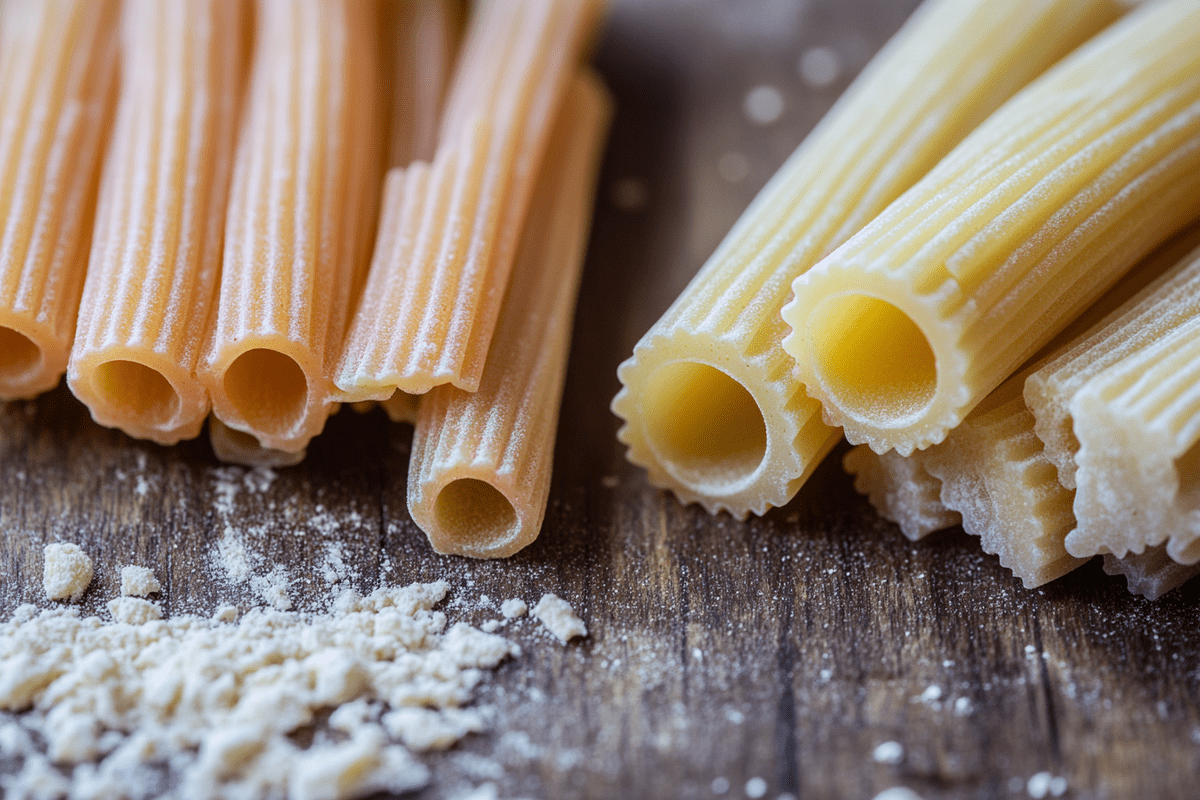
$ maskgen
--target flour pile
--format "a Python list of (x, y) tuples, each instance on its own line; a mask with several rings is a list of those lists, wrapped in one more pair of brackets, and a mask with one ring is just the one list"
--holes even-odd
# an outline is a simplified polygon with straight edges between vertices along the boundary
[(404, 792), (426, 785), (431, 772), (411, 754), (446, 747), (487, 725), (483, 714), (467, 706), (486, 671), (521, 651), (515, 643), (462, 623), (448, 625), (445, 613), (433, 609), (449, 591), (445, 581), (376, 590), (366, 597), (348, 589), (325, 614), (299, 613), (267, 607), (243, 613), (227, 605), (211, 617), (181, 616), (160, 620), (157, 605), (130, 597), (119, 598), (112, 622), (81, 616), (74, 607), (43, 610), (24, 604), (0, 628), (0, 712), (0, 754), (0, 793), (9, 798), (131, 798), (287, 798), (291, 800), (335, 800), (383, 791)]

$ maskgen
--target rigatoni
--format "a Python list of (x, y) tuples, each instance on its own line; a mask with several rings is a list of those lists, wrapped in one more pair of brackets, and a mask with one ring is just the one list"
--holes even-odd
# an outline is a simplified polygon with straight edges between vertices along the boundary
[(409, 511), (437, 551), (479, 557), (505, 557), (528, 545), (539, 534), (549, 490), (554, 440), (570, 338), (574, 304), (584, 253), (598, 163), (611, 109), (607, 94), (596, 78), (585, 74), (571, 84), (538, 179), (537, 190), (498, 323), (491, 356), (476, 393), (441, 385), (421, 398), (414, 435), (408, 487)]
[(897, 524), (909, 541), (917, 541), (935, 532), (961, 524), (963, 518), (959, 512), (946, 506), (941, 497), (942, 481), (930, 474), (925, 465), (924, 450), (907, 457), (901, 456), (894, 451), (877, 455), (863, 444), (847, 452), (843, 459), (844, 469), (854, 476), (854, 486), (859, 493), (867, 496), (873, 507), (885, 518)]
[(215, 416), (209, 418), (209, 440), (215, 456), (222, 462), (252, 467), (284, 467), (299, 464), (306, 457), (306, 450), (302, 449), (294, 452), (276, 450), (264, 447), (253, 435), (228, 427)]
[(1141, 554), (1129, 554), (1121, 559), (1107, 553), (1103, 559), (1103, 569), (1108, 575), (1125, 576), (1129, 593), (1142, 595), (1150, 600), (1154, 600), (1180, 586), (1200, 573), (1200, 565), (1181, 565), (1169, 557), (1164, 546), (1149, 548)]
[(447, 383), (472, 392), (478, 388), (538, 168), (556, 112), (599, 18), (598, 0), (507, 0), (476, 5), (448, 99), (419, 227), (408, 250), (389, 250), (384, 239), (391, 234), (391, 211), (385, 214), (366, 296), (372, 298), (356, 314), (336, 373), (343, 400), (382, 399), (397, 389), (416, 394)]
[(795, 299), (783, 311), (794, 330), (783, 345), (797, 359), (798, 380), (823, 403), (826, 422), (843, 425), (848, 439), (882, 451), (893, 448), (904, 454), (937, 442), (986, 395), (1084, 309), (1144, 253), (1200, 212), (1200, 5), (1193, 0), (1168, 0), (1144, 5), (1071, 55), (995, 113), (932, 171), (865, 228), (793, 284)]
[(168, 444), (197, 436), (210, 407), (208, 393), (195, 374), (216, 293), (230, 169), (248, 46), (250, 15), (244, 0), (128, 0), (122, 18), (122, 77), (114, 133), (105, 163), (90, 260), (67, 380), (99, 424), (117, 427), (134, 436)]
[(200, 376), (211, 392), (214, 412), (228, 427), (254, 435), (265, 448), (299, 451), (320, 430), (333, 407), (331, 369), (339, 353), (353, 298), (363, 281), (374, 227), (382, 143), (378, 132), (377, 7), (361, 0), (265, 0), (260, 4), (248, 95), (239, 136), (227, 216), (218, 310)]
[(8, 0), (0, 6), (0, 146), (0, 370), (0, 399), (31, 397), (56, 385), (67, 366), (85, 270), (104, 137), (109, 126), (117, 75), (119, 5), (113, 0)]
[(613, 403), (613, 411), (626, 421), (619, 434), (633, 463), (647, 468), (651, 482), (711, 511), (726, 510), (738, 518), (787, 503), (840, 435), (821, 421), (819, 406), (794, 379), (792, 359), (780, 346), (788, 328), (778, 316), (796, 277), (853, 234), (919, 178), (1009, 96), (1121, 13), (1113, 0), (1042, 0), (1024, 4), (986, 0), (938, 0), (925, 3), (874, 60), (764, 189), (681, 296), (644, 337), (618, 372), (624, 387)]

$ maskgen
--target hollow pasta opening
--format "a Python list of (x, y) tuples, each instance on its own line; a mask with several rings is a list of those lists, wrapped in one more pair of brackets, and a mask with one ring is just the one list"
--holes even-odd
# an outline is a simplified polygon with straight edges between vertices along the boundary
[(695, 491), (719, 491), (733, 489), (752, 476), (764, 461), (767, 447), (766, 423), (761, 409), (748, 390), (730, 375), (710, 365), (691, 362), (677, 362), (658, 369), (648, 382), (642, 403), (645, 434), (651, 449), (669, 474)]
[(22, 378), (40, 365), (42, 357), (41, 348), (25, 335), (11, 328), (0, 326), (0, 379), (13, 381)]
[(435, 502), (434, 513), (436, 526), (454, 540), (468, 542), (491, 542), (512, 532), (518, 524), (517, 514), (513, 506), (501, 492), (488, 483), (478, 479), (462, 478), (449, 482), (438, 494)]
[(1191, 446), (1185, 453), (1175, 460), (1175, 468), (1179, 483), (1177, 498), (1177, 506), (1186, 512), (1200, 509), (1200, 440)]
[(846, 295), (832, 298), (822, 303), (813, 316), (810, 329), (815, 367), (824, 388), (846, 415), (886, 428), (900, 427), (922, 412), (934, 398), (937, 385), (936, 357), (925, 335), (909, 316), (895, 306), (880, 299), (861, 295)]
[(237, 357), (225, 372), (224, 387), (227, 398), (248, 423), (257, 429), (271, 435), (285, 435), (295, 428), (304, 415), (308, 397), (308, 383), (303, 371), (294, 359), (278, 351), (260, 348), (250, 350)]
[(154, 425), (166, 425), (179, 413), (180, 399), (174, 388), (161, 373), (141, 363), (125, 360), (113, 360), (101, 364), (94, 369), (91, 381), (93, 389), (104, 403), (126, 416), (146, 421)]

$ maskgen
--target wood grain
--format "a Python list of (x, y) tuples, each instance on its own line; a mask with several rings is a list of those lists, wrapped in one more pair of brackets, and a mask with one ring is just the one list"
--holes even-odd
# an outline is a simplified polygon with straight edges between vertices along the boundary
[[(540, 541), (503, 563), (434, 555), (406, 512), (404, 497), (410, 430), (372, 414), (339, 413), (298, 468), (281, 470), (267, 488), (243, 469), (220, 467), (203, 440), (165, 449), (97, 427), (63, 387), (37, 400), (0, 405), (0, 613), (40, 599), (41, 546), (52, 541), (76, 541), (95, 557), (98, 572), (83, 606), (96, 614), (118, 590), (120, 565), (149, 565), (163, 581), (167, 612), (210, 611), (220, 602), (258, 603), (253, 587), (229, 582), (214, 557), (227, 525), (261, 561), (286, 566), (297, 607), (317, 608), (332, 583), (368, 589), (379, 583), (449, 578), (451, 616), (479, 623), (498, 614), (479, 607), (480, 597), (536, 599), (549, 590), (569, 600), (589, 624), (590, 638), (563, 648), (528, 620), (506, 628), (525, 653), (502, 666), (480, 692), (479, 704), (496, 709), (493, 729), (432, 758), (437, 778), (418, 798), (450, 797), (467, 786), (493, 779), (504, 798), (745, 798), (748, 779), (765, 780), (767, 798), (869, 798), (890, 786), (907, 785), (928, 799), (1028, 797), (1028, 779), (1041, 771), (1065, 778), (1070, 798), (1190, 797), (1200, 762), (1200, 587), (1186, 587), (1153, 604), (1131, 596), (1095, 563), (1041, 590), (1027, 591), (960, 530), (910, 544), (853, 492), (834, 452), (791, 505), (745, 523), (708, 516), (646, 486), (643, 475), (625, 463), (607, 404), (616, 390), (615, 367), (688, 279), (755, 192), (914, 4), (906, 2), (635, 2), (617, 4), (597, 57), (618, 105), (577, 320), (550, 507)], [(795, 73), (798, 54), (819, 43), (838, 50), (847, 74), (826, 90), (808, 89)], [(745, 91), (762, 82), (778, 86), (788, 99), (785, 114), (774, 126), (754, 127), (741, 113)], [(740, 183), (722, 179), (716, 164), (728, 152), (744, 153), (751, 171)], [(609, 193), (632, 178), (645, 192), (646, 204), (636, 211), (612, 202)], [(871, 754), (888, 740), (904, 745), (899, 764), (877, 763)], [(330, 546), (340, 547), (346, 571), (326, 576)]]

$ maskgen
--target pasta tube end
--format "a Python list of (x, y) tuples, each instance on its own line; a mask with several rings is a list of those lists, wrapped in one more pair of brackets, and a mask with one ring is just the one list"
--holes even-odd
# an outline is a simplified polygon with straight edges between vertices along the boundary
[(530, 514), (544, 510), (544, 504), (515, 504), (495, 483), (473, 475), (468, 471), (455, 470), (439, 476), (443, 480), (423, 484), (409, 494), (410, 514), (426, 534), (433, 549), (442, 555), (460, 555), (475, 558), (501, 558), (511, 556), (532, 542), (539, 532), (542, 520), (529, 518)]
[(103, 352), (90, 352), (73, 358), (68, 371), (68, 382), (74, 394), (89, 407), (94, 420), (99, 424), (120, 429), (132, 436), (170, 445), (197, 436), (209, 409), (208, 394), (191, 373), (168, 359), (110, 348)]
[(14, 328), (0, 325), (0, 399), (15, 399), (32, 397), (53, 387), (58, 381), (63, 368), (59, 365), (50, 364), (44, 349), (34, 338)]
[(266, 467), (275, 468), (291, 466), (301, 463), (306, 455), (306, 450), (290, 452), (265, 447), (254, 435), (231, 428), (214, 416), (210, 420), (209, 431), (210, 443), (215, 455), (221, 461), (251, 467)]
[(711, 513), (726, 511), (740, 520), (787, 503), (840, 437), (820, 420), (819, 405), (791, 381), (790, 372), (779, 375), (779, 357), (748, 358), (734, 343), (676, 329), (663, 336), (651, 335), (638, 344), (634, 356), (623, 364), (618, 372), (624, 387), (612, 403), (612, 411), (626, 422), (617, 435), (628, 448), (627, 459), (647, 470), (652, 484), (672, 491), (684, 503), (698, 503)]

